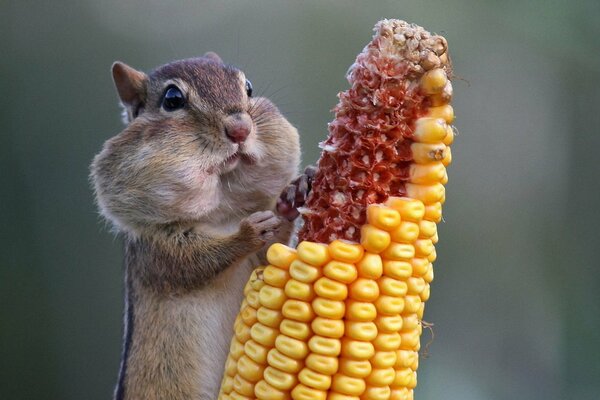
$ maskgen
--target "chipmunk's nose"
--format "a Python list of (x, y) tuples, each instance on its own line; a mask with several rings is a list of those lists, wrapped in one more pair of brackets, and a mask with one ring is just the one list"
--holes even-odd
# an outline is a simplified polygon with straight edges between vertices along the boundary
[(251, 132), (252, 128), (252, 121), (249, 115), (245, 113), (237, 113), (229, 115), (225, 118), (224, 123), (224, 127), (226, 136), (233, 142), (238, 144), (244, 142), (247, 138)]

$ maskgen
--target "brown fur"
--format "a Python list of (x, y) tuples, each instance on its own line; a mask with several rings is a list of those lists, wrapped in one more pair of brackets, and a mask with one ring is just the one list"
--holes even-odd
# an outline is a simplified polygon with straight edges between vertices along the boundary
[[(120, 63), (113, 65), (113, 74), (129, 123), (123, 132), (107, 141), (101, 153), (96, 156), (91, 167), (98, 205), (102, 213), (124, 237), (126, 244), (126, 262), (127, 306), (125, 342), (120, 381), (114, 396), (119, 399), (216, 399), (233, 325), (241, 300), (243, 287), (252, 269), (262, 262), (266, 245), (276, 241), (287, 243), (293, 225), (271, 212), (281, 191), (297, 174), (300, 152), (297, 132), (270, 101), (264, 98), (253, 99), (246, 96), (244, 74), (225, 64), (213, 53), (204, 57), (170, 63), (146, 75)], [(174, 84), (186, 95), (186, 108), (168, 112), (161, 108), (161, 98), (169, 84)], [(252, 120), (252, 131), (241, 145), (233, 143), (224, 133), (230, 120)], [(236, 164), (222, 164), (235, 153), (239, 159)]]

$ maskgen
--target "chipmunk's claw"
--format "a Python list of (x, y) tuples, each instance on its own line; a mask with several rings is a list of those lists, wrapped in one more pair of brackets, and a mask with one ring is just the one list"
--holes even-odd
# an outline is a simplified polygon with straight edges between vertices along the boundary
[(309, 166), (305, 168), (304, 173), (295, 179), (284, 189), (277, 202), (276, 210), (282, 216), (291, 221), (299, 216), (298, 208), (304, 205), (312, 186), (312, 182), (317, 170), (315, 166)]

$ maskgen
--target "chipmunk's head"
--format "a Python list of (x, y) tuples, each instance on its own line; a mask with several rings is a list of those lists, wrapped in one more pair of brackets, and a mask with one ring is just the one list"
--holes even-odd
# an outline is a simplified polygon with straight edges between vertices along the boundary
[(299, 142), (297, 132), (268, 99), (253, 97), (251, 84), (242, 71), (226, 64), (213, 52), (201, 57), (173, 62), (157, 68), (148, 75), (119, 62), (112, 66), (113, 79), (124, 110), (127, 128), (118, 135), (107, 141), (101, 153), (96, 156), (92, 165), (92, 177), (100, 210), (120, 230), (135, 231), (150, 225), (199, 220), (218, 214), (214, 218), (227, 219), (227, 213), (250, 211), (259, 204), (247, 204), (254, 198), (263, 205), (267, 199), (275, 198), (296, 172), (299, 161)]

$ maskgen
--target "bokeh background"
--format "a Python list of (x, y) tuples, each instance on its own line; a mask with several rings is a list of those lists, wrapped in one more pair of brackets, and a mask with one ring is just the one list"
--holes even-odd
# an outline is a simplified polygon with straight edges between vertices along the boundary
[(448, 37), (456, 71), (454, 106), (460, 135), (455, 143), (438, 250), (435, 279), (425, 319), (434, 324), (435, 339), (420, 367), (416, 399), (598, 399), (600, 395), (600, 279), (599, 264), (600, 188), (600, 1), (561, 1), (339, 1), (236, 1), (88, 0), (54, 1), (2, 0), (0, 10), (0, 399), (109, 399), (117, 376), (121, 342), (122, 286), (122, 246), (97, 216), (88, 179), (88, 165), (105, 140), (121, 131), (120, 111), (109, 73), (110, 64), (117, 58), (145, 71), (173, 59), (199, 55), (210, 49), (246, 71), (257, 92), (272, 98), (301, 132), (305, 164), (314, 163), (339, 91), (346, 89), (345, 72), (369, 38), (373, 24), (381, 18), (403, 18)]

